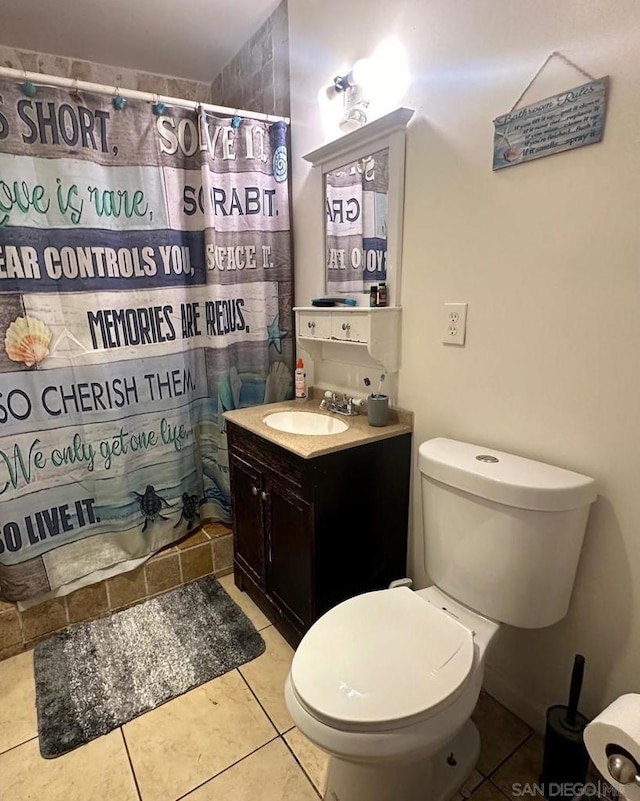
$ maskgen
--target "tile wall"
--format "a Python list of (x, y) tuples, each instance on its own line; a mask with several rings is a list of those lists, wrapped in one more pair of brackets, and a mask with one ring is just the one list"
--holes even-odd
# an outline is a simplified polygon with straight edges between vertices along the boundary
[(48, 54), (38, 53), (0, 45), (0, 65), (8, 67), (98, 83), (203, 102), (210, 102), (210, 84), (151, 73), (136, 71), (124, 68)]
[(194, 534), (160, 551), (138, 569), (78, 590), (66, 596), (53, 599), (20, 612), (15, 604), (0, 601), (0, 661), (30, 648), (41, 639), (70, 625), (110, 614), (208, 574), (222, 576), (232, 572), (233, 550), (231, 529), (223, 523), (209, 523)]
[(289, 92), (289, 51), (287, 2), (284, 0), (264, 24), (245, 44), (214, 80), (211, 86), (212, 102), (228, 107), (284, 116), (289, 116), (290, 111)]

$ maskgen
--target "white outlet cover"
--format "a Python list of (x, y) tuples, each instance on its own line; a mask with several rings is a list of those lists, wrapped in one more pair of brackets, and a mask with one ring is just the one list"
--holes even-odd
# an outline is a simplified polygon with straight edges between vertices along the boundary
[(444, 309), (442, 335), (442, 342), (446, 344), (464, 346), (466, 333), (467, 303), (444, 303)]

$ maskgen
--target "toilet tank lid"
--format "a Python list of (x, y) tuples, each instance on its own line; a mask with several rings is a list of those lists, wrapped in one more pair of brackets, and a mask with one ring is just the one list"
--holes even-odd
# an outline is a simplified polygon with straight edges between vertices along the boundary
[(575, 509), (592, 504), (597, 496), (597, 486), (594, 479), (565, 469), (484, 447), (444, 438), (435, 438), (419, 445), (419, 468), (422, 474), (444, 484), (489, 500), (517, 508), (541, 511), (561, 511)]

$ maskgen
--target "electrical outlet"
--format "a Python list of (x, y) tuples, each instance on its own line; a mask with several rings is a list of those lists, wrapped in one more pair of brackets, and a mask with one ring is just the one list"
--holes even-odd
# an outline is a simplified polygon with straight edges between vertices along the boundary
[(446, 344), (464, 345), (465, 341), (466, 327), (467, 307), (467, 303), (445, 303), (444, 328), (443, 333), (442, 342)]

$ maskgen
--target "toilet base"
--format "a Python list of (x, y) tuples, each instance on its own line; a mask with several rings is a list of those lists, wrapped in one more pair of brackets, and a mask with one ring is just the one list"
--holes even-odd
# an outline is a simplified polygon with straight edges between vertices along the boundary
[(471, 773), (478, 759), (480, 750), (480, 737), (472, 721), (468, 720), (459, 732), (437, 752), (426, 757), (401, 762), (385, 763), (366, 762), (358, 763), (331, 757), (326, 791), (324, 801), (414, 801), (446, 801), (453, 796)]

